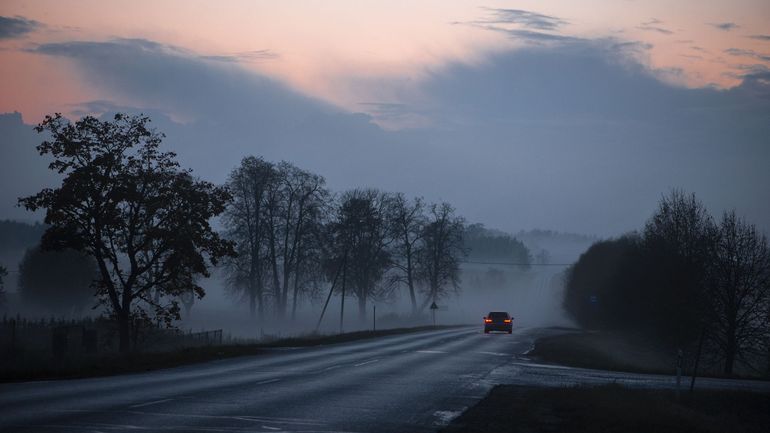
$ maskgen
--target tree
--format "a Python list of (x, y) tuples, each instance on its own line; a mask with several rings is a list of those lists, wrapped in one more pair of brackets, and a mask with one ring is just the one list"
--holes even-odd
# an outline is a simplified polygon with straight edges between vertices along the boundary
[(505, 233), (485, 228), (482, 224), (471, 224), (466, 227), (463, 236), (464, 245), (468, 252), (468, 259), (482, 261), (492, 261), (511, 262), (521, 265), (516, 269), (525, 270), (529, 269), (532, 258), (529, 249), (518, 239)]
[(5, 302), (5, 295), (4, 278), (7, 277), (8, 273), (5, 267), (1, 265), (0, 266), (0, 305), (3, 305)]
[(98, 273), (96, 265), (92, 257), (70, 249), (55, 251), (42, 250), (40, 246), (27, 250), (19, 266), (19, 292), (22, 299), (26, 304), (45, 309), (52, 314), (78, 312), (92, 300), (94, 293), (93, 282), (97, 279)]
[(326, 213), (325, 209), (330, 196), (323, 177), (298, 168), (290, 163), (282, 162), (276, 165), (255, 157), (248, 157), (231, 173), (228, 184), (235, 197), (225, 214), (225, 223), (228, 229), (228, 236), (237, 242), (239, 256), (229, 262), (230, 281), (237, 290), (244, 290), (249, 298), (252, 317), (256, 306), (262, 317), (267, 295), (271, 295), (273, 312), (281, 318), (286, 314), (290, 291), (292, 295), (292, 317), (296, 317), (296, 311), (301, 292), (308, 282), (302, 274), (315, 275), (314, 267), (319, 259), (318, 230)]
[(644, 256), (649, 260), (649, 266), (656, 270), (647, 284), (647, 296), (657, 304), (656, 315), (648, 319), (658, 326), (658, 334), (677, 346), (691, 344), (708, 324), (704, 319), (708, 301), (705, 291), (705, 279), (710, 257), (710, 249), (716, 233), (716, 229), (712, 219), (705, 207), (693, 194), (688, 195), (678, 190), (673, 190), (669, 195), (663, 197), (657, 210), (646, 224), (643, 235)]
[(435, 302), (452, 291), (458, 291), (460, 279), (459, 261), (467, 255), (463, 242), (464, 222), (463, 218), (455, 216), (454, 209), (446, 202), (439, 205), (433, 204), (430, 210), (429, 219), (423, 230), (423, 242), (418, 254), (417, 269), (417, 274), (423, 283), (425, 298), (420, 308), (421, 312), (430, 302)]
[(277, 174), (272, 164), (256, 157), (251, 156), (243, 159), (240, 166), (232, 171), (228, 180), (228, 187), (234, 198), (224, 214), (224, 223), (227, 228), (227, 237), (235, 241), (238, 255), (227, 261), (231, 286), (237, 291), (244, 291), (249, 301), (250, 314), (253, 318), (258, 311), (260, 318), (264, 313), (264, 290), (267, 259), (264, 244), (267, 234), (265, 218), (265, 204), (267, 191), (274, 182)]
[(717, 237), (714, 244), (712, 260), (708, 268), (708, 294), (710, 310), (710, 339), (714, 342), (724, 361), (724, 374), (732, 374), (736, 359), (746, 360), (746, 355), (760, 355), (760, 350), (766, 342), (770, 328), (768, 312), (770, 305), (770, 250), (765, 236), (758, 232), (755, 226), (740, 218), (732, 211), (724, 214), (720, 223)]
[(425, 206), (422, 198), (414, 198), (410, 203), (401, 192), (393, 196), (388, 212), (388, 219), (393, 239), (394, 265), (401, 273), (397, 279), (400, 282), (405, 283), (409, 291), (413, 315), (417, 311), (416, 288), (416, 263), (419, 244), (422, 240), (426, 218), (424, 214)]
[[(393, 286), (389, 284), (382, 284), (385, 273), (392, 265), (391, 256), (388, 250), (391, 241), (386, 216), (389, 205), (390, 195), (374, 189), (355, 189), (346, 192), (342, 195), (333, 227), (335, 243), (332, 248), (333, 257), (330, 262), (337, 264), (342, 270), (340, 289), (343, 297), (351, 293), (358, 300), (359, 316), (362, 321), (366, 318), (366, 302), (371, 299), (380, 299), (390, 293)], [(348, 287), (352, 290), (346, 293)]]
[(205, 295), (203, 288), (194, 283), (194, 275), (209, 276), (208, 265), (234, 253), (231, 243), (222, 239), (209, 225), (209, 219), (223, 212), (230, 196), (226, 189), (194, 178), (189, 170), (181, 169), (173, 153), (159, 151), (163, 136), (148, 128), (149, 117), (115, 114), (113, 121), (103, 121), (91, 116), (84, 117), (73, 124), (58, 114), (46, 117), (36, 128), (39, 133), (46, 132), (52, 137), (36, 147), (41, 155), (49, 154), (54, 158), (48, 167), (65, 177), (58, 189), (47, 188), (32, 196), (19, 200), (28, 210), (46, 209), (45, 223), (49, 225), (41, 243), (44, 249), (72, 248), (92, 256), (98, 266), (97, 294), (118, 324), (121, 352), (130, 351), (131, 320), (148, 317), (151, 313), (170, 326), (173, 320), (179, 319), (179, 308), (176, 297), (192, 287), (198, 297)]
[(315, 256), (311, 251), (317, 249), (317, 233), (313, 232), (318, 230), (330, 195), (325, 186), (325, 181), (323, 177), (298, 168), (286, 162), (281, 162), (278, 167), (280, 196), (283, 200), (280, 206), (280, 223), (272, 228), (278, 232), (274, 239), (278, 239), (281, 265), (282, 285), (276, 286), (278, 298), (279, 316), (287, 314), (289, 287), (293, 277), (294, 286), (293, 291), (292, 317), (295, 317), (300, 288), (302, 266)]

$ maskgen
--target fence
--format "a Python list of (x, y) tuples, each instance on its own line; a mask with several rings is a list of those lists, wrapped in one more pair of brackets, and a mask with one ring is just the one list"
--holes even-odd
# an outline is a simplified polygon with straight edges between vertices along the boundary
[[(55, 319), (39, 320), (30, 320), (18, 317), (14, 318), (4, 317), (0, 323), (0, 355), (7, 358), (23, 354), (27, 357), (46, 358), (79, 357), (113, 353), (117, 353), (119, 346), (118, 331), (114, 321), (103, 319), (60, 320)], [(162, 328), (155, 326), (136, 327), (132, 342), (132, 350), (144, 352), (157, 351), (168, 351), (186, 348), (216, 345), (221, 345), (223, 340), (222, 330), (194, 332)]]

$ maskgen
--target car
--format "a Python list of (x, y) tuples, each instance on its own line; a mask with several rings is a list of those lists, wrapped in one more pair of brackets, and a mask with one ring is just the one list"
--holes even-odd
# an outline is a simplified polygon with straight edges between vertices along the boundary
[(512, 323), (513, 319), (508, 312), (490, 312), (484, 319), (484, 333), (488, 333), (491, 331), (501, 331), (509, 333), (507, 334), (512, 334)]

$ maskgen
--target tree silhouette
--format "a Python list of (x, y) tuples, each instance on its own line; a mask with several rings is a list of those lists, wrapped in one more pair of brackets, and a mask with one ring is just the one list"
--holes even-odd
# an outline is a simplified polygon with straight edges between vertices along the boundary
[(459, 262), (466, 254), (463, 241), (464, 225), (464, 219), (455, 215), (453, 207), (447, 203), (432, 204), (427, 222), (425, 226), (422, 238), (423, 242), (418, 254), (417, 274), (423, 283), (425, 298), (420, 307), (420, 312), (429, 304), (438, 300), (451, 292), (459, 290), (460, 277)]
[(4, 278), (7, 277), (8, 273), (5, 267), (1, 265), (0, 266), (0, 305), (3, 305), (5, 302), (5, 295)]
[(409, 292), (413, 314), (417, 312), (416, 288), (417, 284), (416, 268), (417, 264), (417, 255), (424, 232), (426, 221), (425, 212), (425, 204), (421, 198), (415, 198), (410, 203), (402, 193), (396, 193), (391, 201), (388, 218), (392, 235), (394, 239), (393, 246), (394, 266), (401, 272), (397, 278), (399, 282), (405, 283)]
[(106, 306), (118, 324), (121, 352), (130, 351), (131, 320), (152, 315), (168, 324), (179, 317), (178, 295), (192, 288), (199, 298), (205, 294), (203, 288), (194, 283), (194, 275), (209, 276), (208, 263), (234, 253), (231, 243), (221, 239), (209, 224), (209, 219), (223, 212), (230, 196), (227, 190), (194, 178), (189, 170), (181, 169), (173, 153), (159, 151), (163, 136), (148, 128), (149, 117), (115, 114), (113, 121), (103, 121), (88, 115), (73, 124), (58, 114), (46, 117), (36, 128), (39, 133), (46, 132), (52, 137), (36, 147), (41, 155), (50, 154), (53, 158), (49, 168), (63, 175), (64, 179), (58, 188), (47, 188), (32, 196), (19, 200), (28, 210), (46, 209), (45, 223), (50, 226), (43, 235), (42, 248), (71, 248), (93, 256), (99, 270), (97, 286), (100, 301)]
[(758, 232), (755, 226), (740, 218), (732, 211), (724, 214), (721, 220), (711, 262), (708, 268), (707, 291), (710, 309), (710, 337), (724, 360), (724, 374), (732, 374), (736, 360), (741, 359), (745, 360), (747, 355), (757, 356), (762, 354), (761, 349), (770, 334), (770, 326), (768, 313), (770, 309), (770, 250), (765, 236)]

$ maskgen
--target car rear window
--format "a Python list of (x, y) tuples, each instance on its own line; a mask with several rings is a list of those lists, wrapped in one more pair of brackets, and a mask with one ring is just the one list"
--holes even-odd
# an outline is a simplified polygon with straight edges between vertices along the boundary
[(488, 316), (490, 318), (508, 318), (509, 316), (510, 315), (506, 312), (490, 312)]

